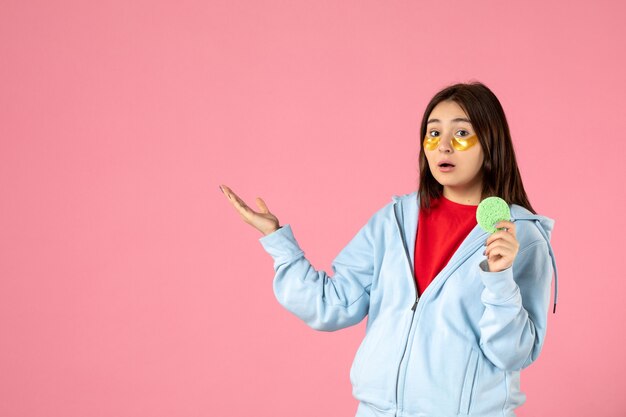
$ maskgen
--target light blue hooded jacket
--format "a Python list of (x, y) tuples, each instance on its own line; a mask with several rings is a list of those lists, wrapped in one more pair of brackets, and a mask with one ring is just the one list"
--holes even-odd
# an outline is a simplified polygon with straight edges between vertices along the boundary
[(419, 196), (417, 191), (396, 196), (370, 218), (332, 262), (333, 275), (314, 269), (295, 239), (289, 223), (258, 240), (274, 260), (274, 292), (280, 304), (315, 330), (333, 331), (357, 324), (367, 315), (366, 334), (357, 352), (350, 371), (353, 395), (359, 402), (356, 417), (375, 416), (386, 417), (515, 416), (514, 410), (525, 402), (526, 396), (520, 389), (520, 371), (535, 361), (540, 354), (545, 338), (553, 272), (555, 277), (554, 308), (557, 296), (557, 269), (549, 239), (555, 220), (537, 215), (518, 205), (510, 205), (512, 221), (516, 223), (516, 237), (520, 246), (513, 265), (502, 271), (489, 273), (484, 250), (488, 234), (477, 225), (465, 239), (444, 268), (433, 280), (421, 296), (417, 297), (414, 269), (414, 248), (418, 224)]

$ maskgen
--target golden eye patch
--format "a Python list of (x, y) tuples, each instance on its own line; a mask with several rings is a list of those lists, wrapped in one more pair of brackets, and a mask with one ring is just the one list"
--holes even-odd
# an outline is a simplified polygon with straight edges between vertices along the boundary
[[(467, 137), (453, 136), (451, 143), (454, 149), (459, 151), (463, 151), (468, 149), (475, 145), (478, 141), (478, 138), (476, 134)], [(440, 141), (440, 136), (433, 137), (427, 134), (423, 142), (423, 147), (427, 150), (431, 151), (437, 149)]]
[(478, 138), (476, 134), (464, 137), (460, 137), (454, 136), (452, 140), (452, 146), (455, 150), (462, 151), (466, 150), (478, 143)]
[(423, 147), (428, 150), (431, 151), (436, 149), (439, 144), (440, 138), (441, 137), (433, 137), (427, 134), (423, 142)]

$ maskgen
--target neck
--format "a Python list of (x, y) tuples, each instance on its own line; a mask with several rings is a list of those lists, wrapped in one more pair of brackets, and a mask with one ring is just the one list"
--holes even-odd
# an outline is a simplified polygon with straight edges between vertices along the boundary
[(477, 205), (481, 202), (482, 190), (482, 183), (478, 183), (468, 187), (458, 187), (444, 186), (443, 191), (443, 196), (449, 200), (459, 204), (468, 205)]

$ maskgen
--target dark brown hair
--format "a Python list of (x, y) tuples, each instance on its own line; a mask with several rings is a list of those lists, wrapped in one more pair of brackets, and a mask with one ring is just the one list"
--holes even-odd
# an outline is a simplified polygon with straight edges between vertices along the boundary
[[(447, 100), (456, 102), (466, 113), (478, 138), (484, 154), (482, 169), (483, 178), (481, 199), (492, 196), (498, 196), (510, 204), (517, 204), (536, 214), (529, 201), (524, 188), (518, 167), (507, 121), (501, 104), (493, 92), (483, 84), (479, 82), (453, 84), (436, 93), (426, 107), (421, 124), (420, 135), (420, 144), (426, 134), (428, 117), (436, 105)], [(437, 182), (430, 171), (423, 147), (420, 145), (419, 162), (419, 192), (421, 209), (429, 209), (431, 200), (440, 197), (443, 191), (443, 186)]]

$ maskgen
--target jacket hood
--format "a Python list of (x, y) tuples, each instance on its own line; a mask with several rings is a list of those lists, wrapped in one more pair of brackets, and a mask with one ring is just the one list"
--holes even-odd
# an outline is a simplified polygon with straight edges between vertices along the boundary
[[(509, 204), (512, 222), (519, 221), (532, 221), (546, 241), (551, 259), (554, 272), (554, 294), (553, 315), (556, 311), (556, 306), (558, 295), (558, 272), (555, 258), (552, 246), (550, 242), (551, 236), (554, 226), (555, 220), (551, 218), (538, 214), (534, 214), (524, 207), (514, 204)], [(409, 213), (409, 211), (416, 211), (419, 206), (419, 197), (418, 190), (414, 192), (402, 195), (393, 195), (391, 199), (396, 202), (400, 201), (402, 208), (405, 213)], [(408, 198), (411, 202), (411, 205), (404, 204)], [(410, 213), (412, 218), (414, 213)], [(410, 220), (416, 222), (417, 219)], [(410, 209), (412, 205), (413, 210)]]

